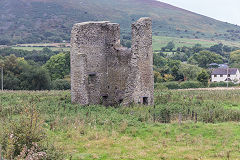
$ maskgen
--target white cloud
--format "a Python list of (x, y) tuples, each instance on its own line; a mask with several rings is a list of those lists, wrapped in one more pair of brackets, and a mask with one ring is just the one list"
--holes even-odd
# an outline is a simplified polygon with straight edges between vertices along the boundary
[(197, 13), (211, 17), (222, 21), (240, 25), (240, 10), (239, 8), (240, 4), (240, 0), (159, 0), (159, 1), (174, 5), (175, 6), (189, 10)]

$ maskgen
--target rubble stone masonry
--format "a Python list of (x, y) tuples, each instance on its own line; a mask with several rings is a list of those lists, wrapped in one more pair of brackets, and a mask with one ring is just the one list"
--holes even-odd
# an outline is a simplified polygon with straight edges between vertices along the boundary
[(154, 91), (153, 64), (152, 41), (152, 23), (150, 18), (141, 18), (132, 25), (132, 45), (131, 49), (120, 46), (120, 25), (115, 23), (111, 23), (107, 21), (97, 22), (87, 22), (75, 24), (72, 30), (71, 41), (71, 87), (72, 103), (77, 103), (83, 105), (91, 105), (95, 104), (108, 105), (116, 105), (120, 104), (125, 105), (129, 105), (135, 103), (147, 105), (153, 105), (154, 101), (153, 93)]

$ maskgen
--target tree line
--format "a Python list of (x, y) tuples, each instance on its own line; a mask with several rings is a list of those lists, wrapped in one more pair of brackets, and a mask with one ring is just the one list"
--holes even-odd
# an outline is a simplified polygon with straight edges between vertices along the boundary
[(10, 48), (6, 48), (4, 49), (0, 49), (0, 67), (4, 67), (4, 79), (3, 77), (4, 83), (4, 89), (9, 90), (44, 90), (57, 89), (55, 90), (62, 89), (70, 89), (70, 79), (69, 75), (70, 69), (70, 52), (65, 52), (53, 51), (45, 47), (42, 51), (32, 51), (18, 50)]
[[(0, 67), (4, 67), (4, 89), (11, 90), (39, 90), (62, 89), (70, 89), (70, 53), (68, 52), (53, 51), (47, 48), (43, 48), (40, 52), (35, 50), (31, 51), (22, 50), (10, 48), (0, 49)], [(192, 47), (180, 47), (176, 48), (174, 42), (170, 42), (160, 50), (154, 51), (154, 79), (155, 83), (172, 82), (193, 82), (190, 84), (184, 84), (185, 86), (189, 85), (208, 86), (208, 81), (210, 76), (209, 63), (229, 63), (230, 67), (240, 68), (240, 52), (239, 48), (226, 46), (220, 43), (207, 48), (197, 44)]]
[(192, 47), (180, 47), (176, 48), (174, 42), (170, 41), (166, 46), (161, 48), (161, 50), (155, 50), (154, 57), (154, 79), (155, 83), (170, 82), (176, 81), (179, 82), (188, 81), (192, 81), (196, 82), (197, 80), (203, 86), (208, 86), (208, 82), (210, 77), (211, 72), (209, 64), (213, 63), (222, 64), (224, 63), (229, 65), (229, 67), (240, 68), (240, 52), (239, 48), (235, 47), (231, 47), (220, 43), (207, 48), (197, 44)]

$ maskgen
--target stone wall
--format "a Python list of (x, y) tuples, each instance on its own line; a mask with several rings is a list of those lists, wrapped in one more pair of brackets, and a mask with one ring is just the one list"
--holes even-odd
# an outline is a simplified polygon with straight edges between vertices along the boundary
[(141, 18), (136, 22), (132, 24), (132, 48), (131, 46), (132, 51), (130, 65), (131, 70), (130, 71), (128, 80), (128, 84), (126, 89), (125, 98), (124, 104), (127, 105), (131, 102), (133, 101), (135, 103), (153, 105), (154, 103), (154, 95), (153, 97), (154, 89), (154, 84), (153, 65), (152, 42), (152, 23), (150, 18)]
[(111, 23), (106, 21), (102, 22), (88, 22), (75, 24), (72, 31), (71, 42), (71, 88), (72, 102), (84, 105), (95, 104), (112, 105), (121, 104), (128, 105), (132, 103), (143, 103), (147, 105), (153, 105), (153, 76), (152, 65), (153, 61), (152, 50), (152, 41), (151, 20), (148, 18), (142, 18), (132, 25), (132, 40), (133, 38), (132, 46), (132, 50), (125, 48), (120, 45), (120, 28), (119, 24)]

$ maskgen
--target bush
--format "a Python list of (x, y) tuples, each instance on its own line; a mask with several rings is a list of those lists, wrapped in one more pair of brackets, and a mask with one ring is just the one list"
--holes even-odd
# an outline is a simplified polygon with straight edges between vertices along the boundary
[(52, 82), (52, 89), (55, 90), (67, 90), (71, 88), (71, 85), (69, 81), (62, 79), (58, 79)]
[[(210, 86), (208, 87), (227, 87), (227, 83), (225, 82), (214, 82), (210, 83)], [(230, 87), (237, 86), (237, 84), (232, 83), (234, 82), (229, 82), (228, 85)]]
[(171, 109), (166, 105), (156, 105), (158, 106), (154, 106), (153, 110), (150, 112), (153, 118), (154, 122), (166, 123), (170, 123), (171, 121)]
[(186, 81), (181, 83), (180, 82), (180, 87), (181, 89), (196, 88), (203, 88), (204, 87), (203, 84), (197, 81)]
[(177, 82), (171, 81), (173, 82), (166, 82), (162, 84), (169, 89), (180, 89), (179, 83)]
[(159, 90), (164, 90), (169, 89), (162, 83), (155, 83), (154, 85), (154, 89)]
[(4, 122), (3, 130), (0, 135), (0, 144), (2, 147), (3, 154), (3, 158), (8, 159), (50, 159), (62, 159), (62, 154), (53, 147), (49, 147), (45, 129), (44, 127), (44, 121), (40, 119), (40, 115), (35, 108), (31, 107), (32, 108), (26, 108), (21, 114), (18, 118), (9, 119)]

